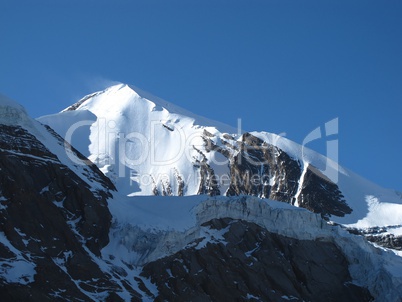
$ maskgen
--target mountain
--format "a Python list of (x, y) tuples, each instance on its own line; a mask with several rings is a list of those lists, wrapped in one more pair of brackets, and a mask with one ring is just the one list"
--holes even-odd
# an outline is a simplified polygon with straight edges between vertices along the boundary
[(264, 132), (245, 132), (198, 116), (128, 85), (120, 84), (87, 96), (59, 113), (38, 119), (51, 127), (97, 165), (104, 174), (110, 178), (120, 193), (127, 195), (164, 195), (175, 196), (200, 194), (233, 196), (242, 195), (251, 195), (290, 203), (320, 214), (327, 219), (346, 226), (353, 232), (367, 235), (369, 239), (388, 247), (402, 249), (402, 193), (382, 188), (346, 169), (322, 155), (278, 135)]
[[(379, 215), (391, 207), (398, 216), (400, 198), (391, 191), (382, 189), (343, 169), (339, 183), (329, 179), (321, 165), (327, 159), (311, 151), (307, 151), (307, 157), (297, 157), (301, 147), (272, 133), (235, 133), (230, 127), (196, 116), (163, 101), (137, 92), (127, 85), (119, 85), (88, 96), (59, 114), (32, 120), (19, 104), (0, 96), (0, 296), (2, 301), (284, 301), (290, 300), (313, 301), (399, 301), (402, 296), (402, 260), (400, 252), (373, 244), (359, 234), (363, 231), (389, 244), (396, 244), (398, 226), (389, 227), (384, 217), (374, 220), (370, 215)], [(256, 170), (268, 177), (266, 183), (256, 185), (248, 178)], [(360, 222), (354, 225), (339, 225), (343, 219)], [(361, 208), (357, 200), (347, 200), (351, 196), (363, 196)], [(188, 145), (180, 155), (183, 136)], [(222, 182), (223, 173), (227, 173), (227, 183)], [(378, 228), (364, 228), (366, 222)], [(387, 220), (396, 225), (393, 217)]]

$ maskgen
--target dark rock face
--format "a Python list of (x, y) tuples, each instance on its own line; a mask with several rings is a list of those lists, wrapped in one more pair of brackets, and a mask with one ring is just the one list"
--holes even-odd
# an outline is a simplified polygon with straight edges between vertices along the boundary
[(211, 196), (215, 196), (220, 195), (219, 184), (214, 171), (208, 163), (208, 161), (205, 155), (203, 152), (194, 147), (195, 150), (200, 154), (202, 159), (201, 160), (197, 160), (196, 163), (195, 163), (200, 170), (200, 174), (201, 178), (200, 181), (200, 185), (197, 193), (198, 195), (202, 194), (206, 194)]
[[(352, 210), (347, 204), (337, 185), (332, 182), (313, 166), (308, 167), (306, 173), (302, 174), (302, 167), (299, 161), (292, 158), (285, 152), (279, 148), (265, 142), (249, 133), (244, 133), (241, 142), (226, 142), (231, 137), (226, 137), (222, 142), (224, 147), (218, 146), (210, 139), (211, 135), (205, 135), (203, 137), (207, 151), (215, 151), (220, 153), (229, 159), (230, 179), (230, 186), (226, 193), (227, 196), (242, 195), (251, 195), (274, 200), (287, 202), (295, 204), (296, 200), (300, 206), (308, 209), (316, 213), (321, 213), (324, 218), (333, 215), (341, 217), (352, 212)], [(300, 194), (297, 194), (300, 185), (301, 187)], [(213, 171), (204, 175), (213, 174)], [(210, 193), (204, 191), (201, 193)]]
[(97, 93), (93, 93), (86, 96), (74, 104), (70, 106), (65, 110), (67, 111), (73, 111), (77, 109), (80, 106), (87, 100), (93, 97), (102, 93), (103, 92), (95, 92)]
[(319, 171), (313, 167), (309, 165), (302, 181), (302, 188), (301, 193), (298, 198), (299, 205), (315, 213), (321, 213), (324, 218), (325, 218), (331, 215), (342, 217), (346, 214), (350, 214), (352, 210), (347, 204), (337, 185), (332, 182), (328, 179)]
[(401, 251), (402, 249), (402, 236), (396, 236), (393, 234), (386, 234), (382, 235), (365, 235), (366, 239), (371, 242), (375, 243), (386, 248), (393, 249)]
[(402, 251), (402, 236), (396, 236), (392, 233), (388, 233), (388, 230), (392, 230), (394, 228), (401, 228), (400, 224), (395, 226), (379, 227), (374, 227), (363, 229), (351, 228), (347, 228), (347, 231), (351, 233), (351, 234), (365, 236), (367, 240), (376, 244), (383, 247), (387, 248)]
[(268, 144), (246, 132), (243, 137), (240, 147), (240, 152), (230, 161), (231, 183), (227, 193), (229, 196), (245, 194), (268, 198), (280, 201), (290, 201), (296, 193), (301, 172), (300, 163), (292, 159), (284, 152), (278, 148)]
[(33, 281), (30, 276), (21, 276), (19, 285), (0, 278), (0, 295), (2, 301), (52, 301), (62, 296), (64, 300), (77, 300), (92, 301), (83, 291), (90, 293), (103, 292), (112, 292), (117, 288), (92, 259), (100, 254), (100, 249), (108, 243), (108, 234), (111, 221), (111, 215), (108, 209), (106, 199), (114, 188), (110, 181), (97, 169), (92, 165), (85, 166), (84, 171), (103, 186), (103, 190), (94, 190), (82, 179), (66, 166), (39, 141), (24, 128), (0, 125), (0, 230), (3, 234), (0, 243), (0, 269), (6, 272), (1, 276), (8, 276), (14, 264), (33, 265)]
[[(315, 213), (319, 213), (326, 219), (333, 215), (341, 217), (352, 212), (338, 186), (312, 165), (305, 168), (300, 160), (293, 158), (283, 150), (249, 133), (244, 133), (239, 141), (227, 134), (218, 137), (204, 129), (202, 136), (204, 146), (200, 148), (193, 146), (194, 150), (198, 153), (193, 159), (193, 166), (199, 176), (199, 185), (197, 195), (203, 194), (213, 196), (223, 194), (229, 196), (250, 195), (299, 205)], [(185, 195), (186, 182), (180, 177), (180, 172), (176, 168), (174, 173), (178, 188), (176, 193), (172, 188), (172, 182), (161, 183), (162, 190), (158, 190), (156, 182), (154, 181), (153, 195), (176, 196)], [(210, 152), (216, 152), (226, 158), (228, 163), (228, 175), (222, 175), (220, 171), (214, 171), (215, 167), (205, 154)], [(223, 184), (228, 187), (226, 192), (220, 190)]]
[(372, 297), (367, 290), (352, 284), (347, 261), (339, 249), (332, 242), (320, 241), (303, 241), (290, 238), (271, 233), (252, 223), (227, 219), (209, 221), (204, 226), (223, 235), (222, 239), (202, 244), (199, 240), (176, 254), (158, 260), (145, 265), (142, 275), (151, 279), (158, 288), (159, 294), (154, 301), (284, 301), (294, 299), (306, 301), (371, 301)]

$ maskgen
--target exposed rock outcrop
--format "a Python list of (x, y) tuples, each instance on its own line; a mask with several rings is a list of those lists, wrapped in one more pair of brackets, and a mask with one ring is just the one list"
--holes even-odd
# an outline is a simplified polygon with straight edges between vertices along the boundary
[(346, 228), (351, 234), (360, 235), (364, 236), (367, 240), (378, 245), (383, 247), (400, 251), (402, 250), (402, 236), (398, 236), (388, 232), (388, 230), (391, 230), (395, 228), (399, 228), (402, 226), (398, 225), (399, 226), (376, 227), (368, 228), (364, 229), (352, 228)]
[(337, 185), (330, 180), (317, 169), (309, 164), (306, 168), (306, 172), (302, 173), (303, 167), (300, 161), (292, 158), (285, 152), (276, 146), (270, 144), (248, 133), (242, 135), (242, 140), (232, 144), (226, 143), (222, 146), (218, 146), (210, 139), (210, 135), (204, 135), (205, 149), (210, 152), (213, 151), (218, 152), (229, 159), (230, 179), (230, 185), (226, 193), (227, 196), (242, 195), (251, 195), (295, 204), (308, 209), (315, 213), (321, 213), (324, 218), (333, 215), (341, 217), (352, 212), (352, 210), (347, 204)]

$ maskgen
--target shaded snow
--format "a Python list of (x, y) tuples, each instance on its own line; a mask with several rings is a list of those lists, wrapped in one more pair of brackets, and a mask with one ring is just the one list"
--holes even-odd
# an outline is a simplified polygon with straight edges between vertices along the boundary
[[(374, 226), (383, 226), (402, 225), (402, 204), (397, 204), (385, 202), (380, 202), (379, 198), (370, 195), (366, 196), (366, 200), (368, 208), (368, 212), (366, 216), (355, 223), (348, 226), (352, 227), (361, 228), (366, 228)], [(391, 232), (396, 235), (399, 233), (397, 229), (390, 229), (390, 233)]]

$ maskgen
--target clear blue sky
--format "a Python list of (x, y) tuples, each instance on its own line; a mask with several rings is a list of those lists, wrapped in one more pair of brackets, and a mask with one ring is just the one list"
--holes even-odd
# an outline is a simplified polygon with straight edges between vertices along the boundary
[[(2, 0), (0, 4), (0, 92), (22, 103), (33, 117), (60, 111), (84, 95), (103, 88), (113, 81), (130, 83), (200, 115), (234, 125), (238, 117), (243, 118), (243, 127), (247, 130), (263, 130), (276, 133), (287, 132), (287, 137), (299, 143), (312, 130), (335, 117), (339, 117), (339, 160), (342, 165), (383, 186), (402, 190), (402, 0), (374, 1), (367, 0), (271, 1), (267, 0), (243, 1), (118, 1), (70, 0), (34, 1)], [(315, 142), (308, 146), (325, 153), (325, 140)]]

